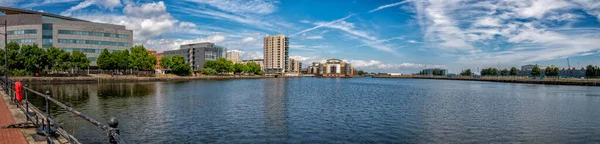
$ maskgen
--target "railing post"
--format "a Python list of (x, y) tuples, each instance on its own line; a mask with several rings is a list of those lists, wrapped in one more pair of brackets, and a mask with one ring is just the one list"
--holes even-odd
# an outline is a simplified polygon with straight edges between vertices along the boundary
[[(31, 120), (30, 119), (29, 113), (29, 109), (28, 104), (29, 104), (28, 99), (28, 94), (27, 90), (23, 89), (25, 92), (25, 101), (26, 117), (27, 121)], [(24, 87), (28, 87), (28, 84), (25, 84)]]
[(112, 144), (116, 144), (117, 142), (113, 136), (113, 133), (118, 134), (120, 134), (118, 127), (117, 129), (118, 125), (118, 121), (115, 117), (111, 117), (111, 118), (108, 122), (108, 124), (110, 128), (108, 132), (109, 140), (110, 143)]
[(46, 107), (46, 111), (47, 115), (46, 120), (47, 128), (47, 132), (48, 136), (51, 135), (51, 130), (50, 117), (51, 119), (50, 110), (50, 105), (48, 97), (51, 97), (50, 92), (51, 91), (47, 91), (44, 93), (48, 96), (45, 99)]

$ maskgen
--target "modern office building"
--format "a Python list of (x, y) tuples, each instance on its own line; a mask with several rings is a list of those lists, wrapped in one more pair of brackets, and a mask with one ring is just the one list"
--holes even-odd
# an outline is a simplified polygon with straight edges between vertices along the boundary
[[(96, 66), (97, 57), (105, 48), (111, 51), (118, 51), (127, 49), (132, 47), (133, 39), (133, 30), (127, 30), (125, 26), (90, 22), (84, 20), (36, 11), (18, 9), (0, 6), (0, 12), (5, 13), (0, 16), (0, 24), (6, 20), (8, 24), (7, 31), (9, 42), (16, 42), (22, 45), (27, 45), (36, 44), (43, 48), (49, 48), (53, 46), (57, 48), (62, 49), (68, 52), (77, 51), (84, 52), (91, 61), (91, 66)], [(5, 33), (4, 28), (0, 28), (0, 33)], [(0, 42), (0, 47), (4, 48), (4, 42)], [(1, 41), (4, 41), (3, 36), (0, 36)]]
[(289, 58), (288, 61), (288, 65), (286, 73), (300, 73), (302, 66), (302, 62), (295, 59)]
[(265, 74), (270, 75), (280, 74), (284, 74), (288, 67), (288, 61), (289, 43), (289, 39), (280, 34), (275, 36), (266, 36), (264, 39), (264, 66)]
[(179, 55), (185, 58), (185, 61), (189, 63), (193, 70), (196, 71), (203, 69), (203, 64), (208, 60), (216, 60), (220, 58), (226, 58), (227, 48), (220, 46), (214, 44), (214, 43), (205, 42), (201, 43), (181, 45), (179, 49), (175, 50), (165, 51), (163, 52), (165, 56)]
[(248, 62), (253, 62), (257, 64), (262, 68), (260, 69), (264, 71), (264, 59), (253, 59), (251, 60), (242, 60), (242, 63), (245, 64), (250, 63)]
[(314, 62), (308, 67), (307, 72), (309, 74), (313, 74), (326, 77), (351, 77), (355, 75), (356, 71), (356, 69), (352, 68), (350, 63), (347, 63), (342, 60), (338, 59), (329, 59), (322, 63)]
[(231, 61), (235, 63), (240, 62), (239, 57), (239, 51), (234, 51), (236, 50), (227, 52), (227, 57), (226, 59)]

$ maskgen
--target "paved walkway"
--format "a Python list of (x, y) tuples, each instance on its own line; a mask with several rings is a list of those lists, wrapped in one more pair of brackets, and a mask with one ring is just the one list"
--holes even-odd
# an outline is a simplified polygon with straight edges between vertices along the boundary
[[(27, 144), (27, 142), (23, 134), (19, 129), (13, 128), (0, 128), (0, 144)], [(5, 98), (4, 93), (2, 92), (0, 100), (0, 127), (15, 123), (15, 118), (14, 120), (13, 116), (10, 111), (4, 98)]]

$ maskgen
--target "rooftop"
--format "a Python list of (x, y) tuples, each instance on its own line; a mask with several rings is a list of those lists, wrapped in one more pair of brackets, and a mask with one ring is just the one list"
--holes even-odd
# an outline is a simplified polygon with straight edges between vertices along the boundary
[(90, 22), (89, 21), (73, 18), (59, 15), (47, 13), (36, 11), (20, 9), (7, 7), (0, 6), (0, 12), (4, 13), (6, 15), (26, 14), (39, 14), (43, 16), (60, 19), (74, 21)]

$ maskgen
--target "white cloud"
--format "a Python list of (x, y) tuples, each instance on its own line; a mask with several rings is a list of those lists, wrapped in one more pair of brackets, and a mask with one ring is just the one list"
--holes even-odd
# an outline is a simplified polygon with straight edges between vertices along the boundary
[(247, 37), (243, 39), (242, 42), (246, 43), (255, 41), (256, 39), (252, 37)]
[(223, 12), (217, 10), (192, 8), (181, 6), (172, 6), (176, 11), (187, 14), (191, 16), (210, 19), (225, 20), (238, 23), (252, 26), (258, 29), (266, 30), (271, 31), (277, 31), (289, 29), (296, 29), (292, 24), (286, 22), (279, 19), (259, 15), (243, 14), (245, 13), (239, 14)]
[(305, 38), (307, 39), (323, 39), (323, 36), (318, 35), (316, 36), (309, 36)]
[(483, 18), (482, 18), (476, 21), (473, 25), (476, 26), (484, 26), (497, 27), (501, 26), (500, 21), (497, 19), (489, 17), (485, 17)]
[(245, 60), (258, 59), (263, 59), (264, 55), (263, 52), (252, 52), (240, 51), (240, 56), (239, 56), (241, 60)]
[(269, 14), (274, 12), (278, 10), (276, 4), (280, 2), (276, 1), (254, 0), (187, 0), (187, 1), (210, 5), (215, 7), (221, 10), (234, 13), (248, 13), (265, 14)]
[(301, 23), (307, 23), (308, 24), (312, 22), (308, 20), (307, 20), (300, 20)]
[(189, 29), (191, 29), (196, 28), (196, 24), (189, 22), (180, 22), (179, 25), (180, 28)]
[(112, 11), (115, 7), (121, 7), (122, 5), (120, 1), (121, 0), (86, 0), (72, 7), (61, 13), (61, 15), (70, 16), (71, 16), (73, 12), (86, 8), (90, 6), (95, 5), (102, 8), (108, 9)]
[(430, 65), (426, 64), (406, 63), (384, 63), (380, 61), (374, 60), (348, 60), (349, 63), (351, 63), (352, 67), (363, 69), (367, 68), (374, 69), (401, 69), (405, 68), (414, 69), (435, 68), (446, 68), (446, 66), (442, 65)]
[(161, 52), (167, 50), (173, 50), (177, 49), (181, 46), (180, 45), (196, 43), (206, 42), (210, 42), (218, 44), (224, 41), (225, 41), (226, 37), (220, 34), (215, 34), (210, 36), (201, 38), (191, 39), (153, 39), (142, 41), (144, 42), (137, 43), (137, 45), (144, 45), (146, 48), (154, 50)]
[[(31, 1), (25, 4), (18, 6), (21, 8), (28, 9), (40, 6), (46, 6), (56, 4), (65, 3), (69, 3), (78, 1), (80, 0), (42, 0), (44, 1), (39, 2), (41, 1), (31, 2)], [(0, 5), (7, 6), (13, 6), (9, 4), (3, 4), (3, 2), (18, 2), (22, 0), (2, 0), (4, 1), (0, 1)]]
[[(101, 23), (107, 23), (126, 26), (126, 29), (133, 30), (134, 34), (134, 41), (140, 42), (141, 41), (145, 41), (149, 39), (157, 37), (163, 34), (174, 30), (175, 26), (179, 21), (172, 17), (170, 13), (166, 12), (166, 7), (162, 1), (159, 2), (147, 3), (140, 5), (129, 4), (123, 9), (130, 12), (123, 12), (127, 15), (105, 14), (92, 13), (90, 14), (78, 14), (73, 17), (75, 17)], [(140, 10), (138, 11), (132, 11), (134, 10)]]
[(540, 19), (541, 18), (548, 12), (559, 9), (567, 8), (573, 6), (573, 4), (563, 0), (537, 0), (533, 1), (525, 2), (520, 2), (514, 5), (518, 7), (515, 10), (519, 16), (526, 18), (532, 17)]
[(163, 1), (158, 1), (160, 2), (142, 4), (141, 6), (137, 6), (132, 4), (129, 4), (123, 8), (123, 12), (125, 15), (137, 17), (142, 17), (146, 18), (159, 16), (165, 14), (166, 12), (166, 7)]
[(391, 4), (383, 5), (378, 7), (375, 9), (369, 11), (369, 13), (375, 12), (386, 8), (397, 6), (411, 1), (412, 0), (405, 0), (403, 1), (398, 2)]

